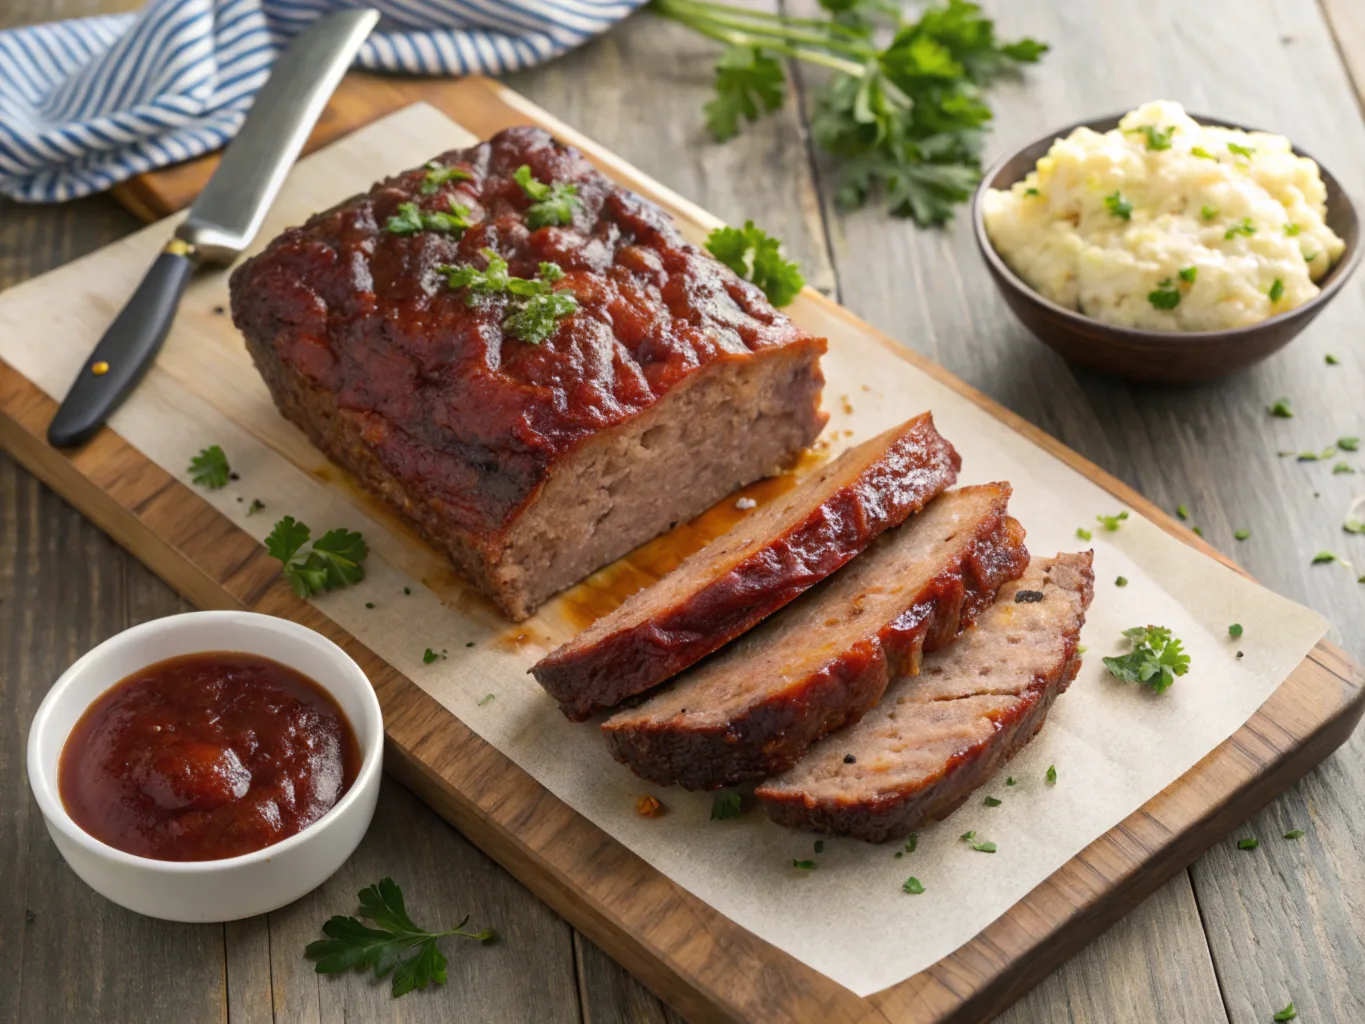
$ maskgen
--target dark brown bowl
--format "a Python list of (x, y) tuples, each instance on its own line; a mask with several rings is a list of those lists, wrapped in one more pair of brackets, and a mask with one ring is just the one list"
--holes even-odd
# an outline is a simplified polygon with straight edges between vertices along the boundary
[[(1016, 275), (994, 248), (984, 228), (981, 201), (986, 188), (1004, 189), (1023, 179), (1056, 140), (1083, 126), (1102, 133), (1116, 127), (1122, 114), (1078, 122), (1047, 135), (1001, 159), (986, 172), (972, 200), (972, 217), (977, 244), (1004, 299), (1023, 324), (1039, 339), (1073, 363), (1132, 380), (1168, 384), (1188, 384), (1214, 380), (1253, 365), (1286, 345), (1316, 317), (1354, 271), (1360, 258), (1359, 225), (1354, 206), (1336, 178), (1318, 163), (1327, 194), (1326, 224), (1345, 241), (1345, 250), (1319, 285), (1320, 293), (1303, 305), (1254, 325), (1218, 331), (1168, 332), (1111, 326), (1049, 301)], [(1214, 126), (1259, 130), (1193, 114), (1195, 121)], [(1310, 156), (1295, 146), (1296, 155)]]

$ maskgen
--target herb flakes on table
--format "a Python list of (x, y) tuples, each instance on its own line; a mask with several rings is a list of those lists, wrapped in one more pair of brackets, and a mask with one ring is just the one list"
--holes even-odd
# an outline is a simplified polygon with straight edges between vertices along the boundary
[(1275, 1013), (1272, 1019), (1276, 1024), (1281, 1024), (1296, 1019), (1298, 1015), (1294, 1002), (1291, 1000), (1285, 1008)]
[(728, 791), (718, 793), (714, 796), (710, 814), (710, 820), (726, 820), (739, 817), (742, 812), (742, 802), (739, 792)]
[(1267, 411), (1273, 416), (1281, 418), (1292, 418), (1294, 414), (1291, 405), (1290, 400), (1286, 397), (1282, 397), (1277, 399), (1267, 407)]
[(902, 889), (907, 893), (916, 895), (925, 893), (925, 888), (921, 882), (914, 876), (910, 876), (902, 885)]
[(1259, 840), (1252, 837), (1246, 837), (1239, 839), (1237, 845), (1238, 849), (1248, 851), (1257, 849), (1259, 845)]

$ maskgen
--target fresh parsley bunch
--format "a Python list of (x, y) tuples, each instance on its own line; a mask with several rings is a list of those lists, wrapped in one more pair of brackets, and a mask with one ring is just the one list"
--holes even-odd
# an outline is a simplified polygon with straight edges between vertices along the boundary
[(471, 938), (486, 944), (496, 938), (491, 928), (474, 933), (463, 930), (469, 919), (468, 915), (453, 929), (433, 933), (416, 926), (407, 913), (401, 888), (388, 877), (359, 892), (360, 917), (373, 923), (373, 927), (354, 917), (336, 915), (321, 927), (326, 938), (312, 942), (305, 948), (305, 956), (316, 962), (316, 973), (339, 973), (354, 969), (362, 971), (372, 968), (377, 979), (392, 975), (392, 995), (397, 998), (415, 989), (422, 990), (432, 983), (443, 984), (447, 981), (447, 961), (437, 945), (440, 938), (455, 935)]
[[(939, 225), (951, 218), (954, 205), (967, 199), (981, 175), (980, 157), (985, 127), (993, 115), (980, 96), (982, 87), (1025, 64), (1036, 62), (1049, 47), (1029, 38), (1009, 43), (996, 39), (994, 23), (968, 0), (953, 0), (925, 10), (917, 22), (901, 21), (897, 6), (884, 0), (818, 0), (828, 18), (791, 17), (701, 0), (651, 0), (650, 10), (730, 45), (715, 65), (715, 96), (704, 108), (709, 129), (719, 141), (735, 136), (744, 120), (753, 120), (782, 106), (787, 91), (784, 58), (824, 67), (834, 75), (818, 96), (811, 130), (818, 144), (839, 159), (836, 197), (842, 204), (857, 206), (879, 191), (893, 214), (912, 217), (921, 225)], [(885, 46), (878, 46), (877, 27), (893, 19), (894, 34)]]
[(1103, 658), (1103, 663), (1113, 676), (1122, 680), (1147, 686), (1159, 694), (1171, 686), (1177, 676), (1183, 676), (1189, 670), (1190, 658), (1183, 650), (1182, 642), (1172, 636), (1171, 631), (1164, 627), (1150, 625), (1131, 628), (1124, 631), (1122, 635), (1131, 641), (1132, 649), (1127, 655)]
[(279, 520), (265, 542), (268, 553), (283, 563), (283, 573), (296, 594), (303, 599), (315, 594), (340, 588), (360, 582), (364, 577), (363, 562), (368, 554), (368, 547), (360, 533), (340, 528), (331, 530), (315, 541), (305, 559), (294, 560), (311, 536), (310, 528), (289, 515)]

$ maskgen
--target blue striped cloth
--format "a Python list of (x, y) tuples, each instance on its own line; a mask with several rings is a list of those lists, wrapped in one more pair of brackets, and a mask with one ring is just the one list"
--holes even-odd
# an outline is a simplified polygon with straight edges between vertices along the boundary
[(137, 13), (88, 18), (0, 31), (0, 194), (24, 202), (56, 202), (102, 191), (130, 176), (216, 150), (234, 136), (276, 57), (292, 37), (322, 15), (343, 7), (370, 6), (381, 11), (384, 18), (360, 51), (356, 65), (369, 70), (445, 76), (513, 71), (548, 60), (599, 34), (643, 4), (645, 0), (333, 0), (151, 0)]

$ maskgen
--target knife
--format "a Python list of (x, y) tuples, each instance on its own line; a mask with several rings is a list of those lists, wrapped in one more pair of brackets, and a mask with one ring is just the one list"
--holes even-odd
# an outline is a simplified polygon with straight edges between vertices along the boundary
[(48, 428), (48, 442), (56, 447), (77, 446), (89, 439), (135, 387), (161, 347), (171, 327), (184, 287), (199, 266), (228, 265), (250, 244), (313, 127), (359, 48), (381, 16), (374, 10), (360, 7), (321, 18), (300, 35), (280, 58), (256, 98), (241, 129), (226, 150), (217, 169), (132, 296), (87, 359)]

